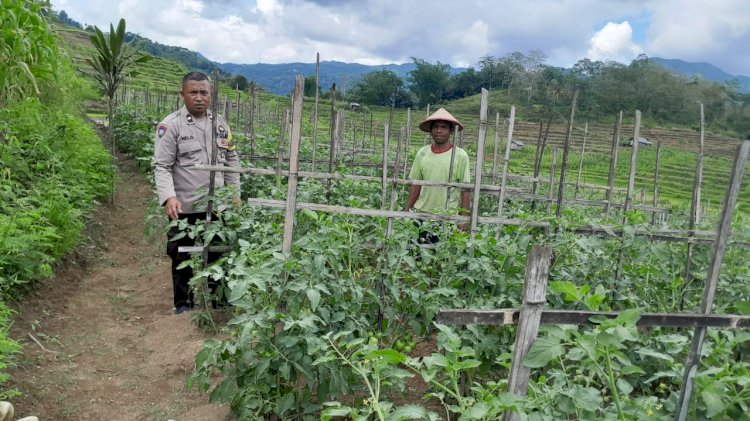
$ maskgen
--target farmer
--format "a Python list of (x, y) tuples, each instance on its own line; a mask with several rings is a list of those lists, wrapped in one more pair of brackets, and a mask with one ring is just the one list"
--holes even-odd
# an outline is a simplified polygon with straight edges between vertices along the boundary
[[(190, 72), (183, 77), (180, 93), (185, 106), (168, 116), (158, 124), (155, 136), (153, 169), (159, 204), (163, 206), (170, 221), (185, 219), (190, 225), (207, 216), (205, 206), (196, 204), (208, 192), (210, 172), (193, 169), (194, 164), (210, 164), (212, 149), (212, 121), (214, 117), (209, 109), (211, 104), (211, 89), (207, 75), (200, 72)], [(171, 241), (181, 230), (176, 226), (172, 226), (167, 233), (167, 253), (172, 261), (172, 274), (175, 315), (193, 309), (193, 296), (189, 283), (193, 273), (190, 267), (178, 269), (179, 264), (189, 259), (188, 253), (177, 253), (178, 247), (194, 245), (194, 241), (187, 236)], [(221, 115), (216, 115), (217, 165), (240, 167), (239, 159), (232, 140), (232, 135), (227, 123)], [(240, 174), (215, 172), (215, 188), (227, 185), (234, 187), (234, 204), (239, 205)], [(209, 263), (218, 260), (218, 253), (209, 253)], [(213, 293), (217, 284), (209, 284)]]
[[(424, 146), (418, 151), (409, 175), (410, 180), (416, 180), (470, 183), (469, 157), (467, 153), (462, 149), (453, 145), (450, 141), (450, 136), (456, 126), (459, 130), (463, 130), (463, 125), (444, 108), (441, 108), (419, 124), (420, 130), (430, 133), (433, 140), (432, 144)], [(405, 210), (415, 212), (463, 214), (468, 212), (470, 197), (469, 191), (452, 187), (450, 199), (448, 201), (448, 187), (411, 185), (410, 191)], [(439, 240), (434, 234), (421, 230), (419, 241), (423, 243), (435, 243)], [(452, 177), (449, 181), (452, 155), (453, 159)], [(466, 224), (460, 224), (459, 229), (466, 230)]]

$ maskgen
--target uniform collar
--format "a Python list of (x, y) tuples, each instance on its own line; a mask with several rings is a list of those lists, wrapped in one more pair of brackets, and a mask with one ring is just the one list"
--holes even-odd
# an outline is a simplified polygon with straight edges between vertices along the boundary
[[(188, 125), (194, 125), (195, 123), (195, 118), (189, 112), (186, 107), (184, 104), (181, 110), (184, 115)], [(206, 110), (206, 114), (210, 122), (214, 118), (210, 110)]]

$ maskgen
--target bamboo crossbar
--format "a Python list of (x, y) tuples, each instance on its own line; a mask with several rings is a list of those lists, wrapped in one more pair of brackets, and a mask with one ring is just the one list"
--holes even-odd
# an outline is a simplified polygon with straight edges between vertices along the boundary
[[(711, 315), (692, 313), (641, 313), (640, 319), (635, 323), (639, 326), (664, 327), (707, 327), (732, 328), (750, 328), (750, 316), (732, 315)], [(479, 310), (463, 310), (445, 309), (439, 311), (436, 322), (449, 325), (504, 325), (517, 324), (519, 317), (520, 309)], [(544, 324), (559, 324), (590, 325), (597, 324), (590, 319), (595, 316), (614, 318), (618, 316), (618, 312), (586, 311), (558, 310), (544, 309), (542, 313), (540, 322)]]
[[(458, 215), (445, 215), (420, 212), (410, 212), (381, 210), (298, 202), (297, 209), (363, 216), (403, 219), (416, 219), (426, 221), (439, 221), (461, 223), (470, 222), (470, 217)], [(692, 236), (686, 231), (673, 230), (651, 231), (635, 228), (634, 235), (652, 240), (693, 243), (698, 244), (709, 244), (714, 241), (715, 232), (710, 231), (694, 231)], [(478, 223), (489, 225), (508, 225), (535, 228), (552, 228), (552, 223), (541, 221), (530, 221), (511, 218), (478, 216)], [(569, 231), (579, 234), (600, 235), (618, 237), (622, 236), (624, 230), (611, 226), (601, 225), (597, 226), (582, 226), (569, 229)], [(286, 202), (281, 200), (249, 198), (246, 203), (250, 206), (259, 206), (269, 208), (285, 208)], [(730, 242), (734, 247), (750, 248), (750, 243), (742, 242)]]

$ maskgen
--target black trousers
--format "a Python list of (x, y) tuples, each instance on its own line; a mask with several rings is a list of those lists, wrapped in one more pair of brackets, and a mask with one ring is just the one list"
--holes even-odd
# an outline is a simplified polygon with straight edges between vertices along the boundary
[[(193, 293), (190, 287), (189, 282), (193, 275), (192, 268), (188, 267), (177, 269), (180, 264), (190, 259), (190, 253), (178, 253), (178, 248), (182, 246), (194, 246), (195, 240), (188, 237), (187, 235), (179, 239), (172, 241), (175, 236), (180, 233), (180, 229), (176, 226), (170, 228), (167, 234), (167, 242), (166, 251), (172, 260), (171, 269), (173, 284), (173, 295), (175, 308), (184, 306), (193, 307), (194, 303), (193, 298)], [(199, 213), (180, 214), (178, 219), (185, 219), (192, 225), (206, 216), (205, 212)], [(221, 253), (210, 252), (208, 256), (208, 262), (212, 263), (219, 259)], [(213, 294), (219, 283), (209, 280), (209, 288)]]
[(420, 220), (414, 219), (414, 225), (418, 228), (420, 228), (418, 240), (418, 243), (423, 244), (435, 244), (439, 242), (439, 237), (431, 232), (427, 230), (423, 227), (424, 222)]

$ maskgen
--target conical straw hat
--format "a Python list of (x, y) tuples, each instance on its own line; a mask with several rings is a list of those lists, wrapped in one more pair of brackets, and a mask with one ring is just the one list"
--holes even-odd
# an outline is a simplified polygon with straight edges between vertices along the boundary
[(431, 122), (440, 120), (442, 121), (446, 121), (458, 126), (459, 131), (464, 129), (463, 124), (459, 121), (446, 110), (444, 108), (440, 108), (431, 115), (424, 120), (419, 124), (419, 129), (425, 132), (430, 132), (431, 128)]

